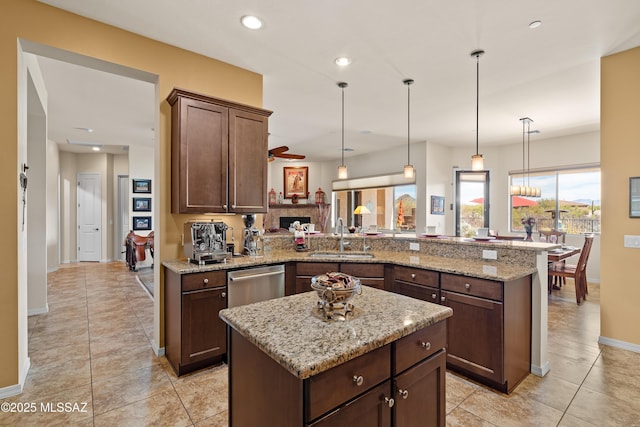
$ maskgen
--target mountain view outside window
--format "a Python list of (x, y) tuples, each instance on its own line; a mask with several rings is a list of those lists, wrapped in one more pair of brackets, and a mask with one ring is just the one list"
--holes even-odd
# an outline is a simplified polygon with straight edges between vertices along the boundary
[(550, 171), (533, 173), (528, 177), (516, 174), (510, 175), (511, 185), (525, 185), (541, 188), (541, 197), (537, 198), (533, 197), (511, 196), (511, 232), (525, 232), (521, 219), (531, 217), (536, 221), (533, 231), (557, 229), (572, 234), (579, 234), (591, 232), (600, 232), (601, 175), (599, 168), (588, 168), (557, 171)]

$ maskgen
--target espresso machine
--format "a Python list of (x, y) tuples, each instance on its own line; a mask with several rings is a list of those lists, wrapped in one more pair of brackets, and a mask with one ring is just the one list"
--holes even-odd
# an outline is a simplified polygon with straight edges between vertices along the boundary
[(260, 232), (254, 225), (256, 220), (256, 216), (257, 215), (253, 214), (242, 215), (245, 226), (243, 244), (243, 253), (247, 255), (254, 256), (258, 256), (260, 252), (259, 242), (261, 237)]
[(202, 265), (211, 263), (224, 261), (227, 256), (226, 232), (228, 228), (227, 223), (211, 221), (212, 222), (188, 222), (184, 224), (184, 254), (190, 262)]

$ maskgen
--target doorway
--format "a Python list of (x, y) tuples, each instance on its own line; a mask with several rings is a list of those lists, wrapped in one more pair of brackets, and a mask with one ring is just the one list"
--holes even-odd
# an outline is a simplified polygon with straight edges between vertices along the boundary
[(129, 185), (128, 187), (129, 180), (128, 175), (118, 175), (117, 191), (116, 232), (115, 244), (116, 250), (115, 259), (122, 261), (126, 260), (125, 247), (124, 242), (130, 228), (129, 221)]
[(78, 173), (77, 200), (77, 252), (77, 258), (79, 262), (88, 261), (98, 262), (101, 261), (102, 246), (102, 197), (101, 185), (102, 182), (100, 173)]
[(455, 175), (456, 209), (455, 221), (456, 231), (456, 236), (468, 237), (475, 236), (478, 228), (489, 228), (490, 211), (489, 196), (490, 182), (489, 171), (464, 171), (456, 170)]

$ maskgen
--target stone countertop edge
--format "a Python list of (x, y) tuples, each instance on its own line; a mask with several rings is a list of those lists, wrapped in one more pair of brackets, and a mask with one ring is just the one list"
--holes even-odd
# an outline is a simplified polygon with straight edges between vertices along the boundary
[(451, 308), (364, 286), (361, 295), (356, 295), (352, 301), (355, 307), (352, 318), (345, 321), (338, 320), (330, 321), (324, 320), (317, 312), (317, 294), (313, 291), (247, 305), (221, 310), (219, 316), (231, 327), (299, 379), (306, 379), (445, 319), (454, 314)]
[(419, 252), (397, 251), (371, 251), (375, 258), (363, 259), (339, 260), (332, 258), (311, 258), (312, 251), (304, 253), (300, 253), (289, 250), (273, 250), (266, 252), (264, 256), (258, 257), (245, 256), (231, 259), (226, 262), (203, 265), (190, 263), (185, 259), (163, 261), (161, 265), (178, 274), (185, 274), (221, 270), (227, 270), (283, 263), (292, 261), (297, 262), (370, 263), (384, 263), (425, 269), (492, 280), (507, 281), (518, 279), (537, 272), (536, 266), (523, 266), (492, 261), (485, 261), (428, 255)]

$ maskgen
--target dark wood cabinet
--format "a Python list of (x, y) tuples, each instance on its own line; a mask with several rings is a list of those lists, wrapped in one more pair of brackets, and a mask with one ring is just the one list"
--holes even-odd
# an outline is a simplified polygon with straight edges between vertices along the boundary
[[(266, 419), (270, 425), (297, 425), (313, 427), (346, 426), (444, 426), (446, 414), (445, 378), (447, 322), (441, 321), (400, 339), (314, 376), (303, 380), (297, 378), (232, 328), (230, 330), (230, 426), (263, 425)], [(246, 410), (246, 403), (253, 401), (251, 411)], [(273, 393), (274, 387), (278, 388), (278, 393)]]
[(180, 275), (165, 268), (165, 348), (166, 356), (174, 371), (179, 375), (213, 364), (224, 359), (226, 352), (226, 325), (218, 316), (219, 311), (227, 307), (226, 286), (226, 272), (218, 271)]
[(340, 272), (359, 278), (362, 285), (370, 286), (379, 289), (384, 290), (385, 278), (384, 264), (360, 263), (340, 263)]
[(341, 272), (351, 275), (360, 279), (361, 284), (384, 290), (385, 286), (385, 268), (384, 264), (363, 263), (342, 263), (320, 262), (299, 262), (286, 267), (295, 269), (295, 288), (291, 287), (287, 289), (287, 295), (310, 291), (311, 278), (316, 275), (324, 274), (328, 272)]
[(294, 294), (311, 291), (311, 278), (314, 276), (331, 272), (339, 271), (339, 263), (321, 262), (297, 262), (295, 265), (295, 287)]
[(175, 88), (167, 99), (172, 108), (171, 179), (172, 194), (172, 213), (267, 213), (267, 185), (268, 119), (270, 111), (185, 91)]
[(440, 303), (440, 272), (401, 266), (395, 266), (393, 269), (393, 278), (392, 291), (404, 295), (434, 303)]
[(448, 320), (448, 341), (447, 366), (451, 369), (469, 376), (506, 393), (511, 392), (519, 382), (530, 373), (531, 355), (531, 276), (506, 282), (496, 281), (442, 273), (441, 278), (442, 303), (452, 308), (455, 313)]

